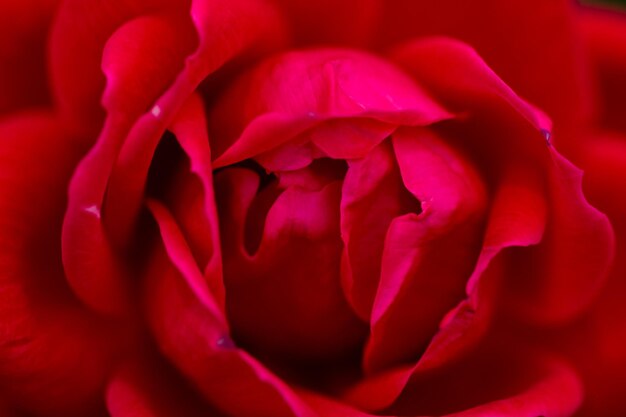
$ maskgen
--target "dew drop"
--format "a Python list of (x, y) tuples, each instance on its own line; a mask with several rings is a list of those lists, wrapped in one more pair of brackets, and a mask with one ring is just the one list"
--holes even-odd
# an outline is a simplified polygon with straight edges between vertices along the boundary
[(218, 338), (216, 342), (216, 344), (219, 348), (226, 349), (232, 349), (236, 347), (236, 346), (233, 340), (228, 336), (223, 336), (219, 338)]
[(86, 212), (92, 214), (99, 219), (101, 218), (101, 213), (99, 208), (95, 205), (90, 205), (92, 206), (85, 207), (84, 210)]
[(151, 114), (156, 118), (160, 116), (161, 113), (161, 109), (159, 105), (155, 105), (151, 110)]

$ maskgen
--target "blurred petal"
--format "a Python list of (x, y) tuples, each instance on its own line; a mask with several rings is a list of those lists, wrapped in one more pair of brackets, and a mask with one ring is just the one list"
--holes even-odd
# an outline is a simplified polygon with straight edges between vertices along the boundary
[(420, 355), (437, 329), (437, 325), (445, 313), (463, 299), (465, 283), (476, 261), (477, 251), (482, 229), (481, 219), (486, 205), (486, 191), (478, 175), (462, 157), (435, 134), (427, 130), (400, 130), (393, 135), (394, 150), (405, 186), (422, 204), (422, 212), (406, 214), (393, 220), (386, 235), (382, 261), (381, 278), (374, 303), (371, 320), (371, 332), (365, 352), (365, 369), (369, 371), (379, 370), (391, 364), (414, 360)]
[[(496, 0), (481, 0), (470, 2), (447, 0), (432, 2), (415, 2), (411, 0), (391, 0), (382, 2), (383, 8), (378, 35), (374, 38), (378, 44), (387, 45), (421, 37), (446, 36), (456, 38), (472, 46), (499, 75), (517, 92), (546, 111), (554, 122), (559, 133), (577, 128), (591, 110), (590, 87), (585, 76), (578, 35), (573, 20), (575, 2), (567, 0), (557, 0), (546, 2), (539, 0), (512, 0), (504, 2)], [(563, 136), (563, 140), (572, 139)]]
[(30, 0), (16, 2), (6, 1), (0, 2), (0, 92), (0, 114), (17, 110), (26, 107), (40, 106), (48, 103), (50, 99), (46, 67), (46, 55), (47, 35), (59, 0)]
[(67, 183), (80, 153), (68, 135), (50, 115), (31, 113), (13, 117), (0, 123), (0, 134), (2, 141), (0, 148), (0, 254), (0, 289), (1, 293), (0, 320), (0, 377), (10, 391), (12, 400), (30, 410), (61, 416), (92, 414), (97, 405), (99, 391), (104, 380), (113, 346), (129, 342), (121, 331), (125, 326), (116, 326), (119, 332), (113, 333), (113, 328), (80, 307), (65, 283), (61, 261), (60, 238)]
[(331, 0), (320, 0), (313, 2), (305, 0), (274, 0), (284, 11), (297, 44), (324, 44), (331, 43), (335, 45), (354, 44), (362, 44), (371, 37), (375, 21), (380, 8), (380, 0), (345, 0), (341, 2), (335, 2)]
[[(179, 70), (184, 55), (178, 53), (178, 59), (172, 57), (171, 51), (184, 34), (176, 30), (176, 26), (163, 18), (138, 18), (121, 27), (106, 44), (103, 66), (109, 80), (103, 98), (109, 114), (97, 144), (81, 162), (73, 176), (69, 192), (69, 200), (63, 232), (64, 263), (69, 282), (82, 300), (98, 311), (117, 314), (129, 309), (129, 280), (118, 256), (108, 240), (103, 223), (103, 199), (112, 167), (134, 117), (150, 104), (167, 81)], [(159, 127), (157, 123), (145, 120), (143, 135), (152, 136)], [(129, 91), (134, 91), (135, 99), (127, 102), (119, 97)], [(145, 54), (135, 62), (137, 50)], [(169, 44), (171, 48), (160, 49), (164, 41)]]
[(450, 365), (448, 369), (413, 380), (400, 399), (386, 413), (393, 415), (433, 415), (455, 417), (485, 417), (498, 416), (507, 417), (528, 416), (565, 417), (573, 415), (582, 402), (583, 390), (579, 377), (570, 366), (559, 359), (551, 357), (520, 344), (514, 347), (496, 341), (494, 344), (478, 350), (474, 355), (459, 363)]
[[(79, 0), (65, 0), (61, 6), (52, 29), (50, 44), (50, 64), (53, 92), (63, 114), (74, 124), (90, 133), (94, 133), (101, 125), (104, 114), (100, 105), (100, 101), (105, 85), (105, 77), (101, 70), (101, 62), (105, 46), (115, 31), (127, 22), (139, 17), (152, 15), (162, 12), (182, 18), (189, 10), (189, 1), (174, 1), (168, 0), (146, 1), (141, 0), (131, 2), (123, 0), (104, 1), (100, 0), (86, 2)], [(137, 71), (137, 76), (145, 76), (150, 73), (143, 71)], [(126, 59), (130, 58), (129, 50)], [(119, 64), (127, 64), (124, 60)], [(134, 40), (130, 39), (131, 47)]]
[(468, 104), (478, 101), (498, 99), (509, 105), (539, 130), (551, 131), (551, 122), (543, 113), (520, 98), (485, 62), (470, 46), (459, 41), (447, 38), (429, 38), (410, 42), (394, 51), (392, 58), (396, 61), (415, 77), (417, 81), (445, 103), (450, 103), (462, 111), (467, 110)]
[[(531, 248), (516, 251), (511, 275), (507, 280), (508, 290), (505, 304), (516, 311), (521, 318), (547, 323), (567, 321), (588, 307), (601, 288), (612, 258), (613, 236), (607, 218), (587, 203), (582, 192), (580, 171), (556, 152), (550, 141), (550, 121), (540, 112), (522, 100), (487, 67), (474, 51), (459, 42), (443, 39), (415, 41), (400, 50), (395, 55), (423, 85), (432, 89), (446, 102), (462, 109), (475, 109), (478, 113), (485, 111), (484, 106), (494, 113), (502, 111), (501, 117), (511, 125), (505, 130), (500, 122), (494, 121), (488, 134), (495, 142), (488, 145), (489, 140), (483, 139), (480, 152), (499, 158), (488, 162), (490, 169), (497, 169), (503, 159), (516, 161), (534, 168), (540, 167), (545, 176), (550, 219), (541, 244)], [(541, 133), (531, 134), (527, 127), (521, 126), (516, 131), (510, 129), (514, 125), (513, 114), (520, 116)], [(510, 137), (504, 147), (501, 140), (506, 135)], [(507, 116), (506, 108), (515, 112)], [(541, 146), (542, 135), (545, 143)]]
[(174, 415), (184, 417), (215, 416), (219, 414), (208, 405), (197, 398), (191, 387), (187, 386), (180, 376), (173, 374), (158, 366), (143, 359), (137, 363), (127, 363), (120, 366), (113, 372), (106, 388), (105, 398), (108, 411), (112, 417), (169, 417)]
[(583, 157), (582, 164), (585, 170), (585, 188), (591, 201), (609, 216), (616, 233), (616, 257), (605, 288), (585, 320), (565, 335), (560, 333), (553, 339), (559, 347), (565, 351), (570, 352), (585, 381), (586, 393), (583, 416), (588, 417), (594, 416), (621, 417), (626, 410), (624, 406), (624, 388), (626, 384), (626, 322), (626, 305), (624, 301), (626, 297), (626, 219), (626, 195), (618, 191), (626, 188), (626, 177), (623, 170), (626, 165), (626, 136), (613, 133), (596, 133), (589, 137), (586, 146), (580, 149)]
[(347, 404), (311, 391), (298, 390), (299, 394), (318, 415), (326, 417), (373, 417), (373, 415), (362, 411)]
[(580, 9), (577, 15), (577, 23), (585, 42), (586, 51), (591, 65), (591, 73), (598, 96), (598, 122), (604, 128), (611, 128), (626, 132), (626, 118), (624, 118), (626, 107), (624, 100), (626, 96), (626, 78), (624, 74), (626, 70), (626, 15), (623, 11), (613, 10), (597, 10), (585, 7)]

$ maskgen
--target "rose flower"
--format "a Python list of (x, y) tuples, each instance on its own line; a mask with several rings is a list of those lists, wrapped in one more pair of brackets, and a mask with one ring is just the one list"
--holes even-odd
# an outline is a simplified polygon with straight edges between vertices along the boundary
[(624, 185), (623, 95), (625, 91), (624, 22), (618, 14), (593, 12), (564, 1), (463, 2), (443, 0), (436, 5), (410, 1), (190, 0), (28, 0), (21, 3), (2, 1), (0, 192), (0, 411), (9, 416), (224, 416), (243, 417), (486, 416), (553, 417), (620, 414), (620, 371), (626, 370), (625, 341), (612, 332), (626, 327), (616, 314), (623, 310), (623, 198), (612, 190)]

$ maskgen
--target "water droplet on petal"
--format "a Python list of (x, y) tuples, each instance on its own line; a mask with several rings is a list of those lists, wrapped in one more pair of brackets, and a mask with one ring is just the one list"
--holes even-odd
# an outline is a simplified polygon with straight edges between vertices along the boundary
[(84, 210), (85, 212), (93, 214), (93, 215), (99, 219), (101, 218), (101, 213), (99, 207), (98, 207), (95, 205), (90, 205), (92, 206), (85, 207)]
[(161, 113), (161, 109), (159, 105), (155, 105), (151, 110), (151, 114), (156, 118), (160, 116)]
[(233, 340), (228, 336), (223, 336), (219, 338), (218, 338), (216, 342), (216, 344), (219, 348), (226, 349), (232, 349), (236, 347), (236, 346)]

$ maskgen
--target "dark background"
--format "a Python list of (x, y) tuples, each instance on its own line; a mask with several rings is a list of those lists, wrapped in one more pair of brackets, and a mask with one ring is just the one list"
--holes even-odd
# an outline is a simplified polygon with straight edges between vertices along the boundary
[(582, 0), (582, 3), (593, 4), (609, 5), (619, 7), (623, 9), (626, 9), (626, 0)]

